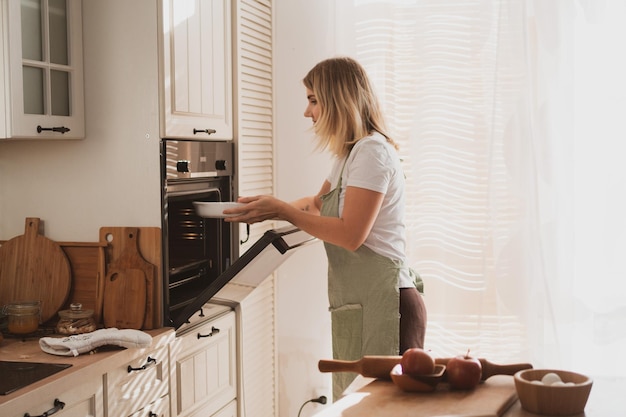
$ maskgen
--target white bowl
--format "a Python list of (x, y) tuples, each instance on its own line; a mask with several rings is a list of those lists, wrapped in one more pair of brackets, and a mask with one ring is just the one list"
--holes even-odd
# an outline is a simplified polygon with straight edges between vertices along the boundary
[(197, 215), (201, 217), (208, 218), (222, 218), (235, 216), (232, 214), (227, 215), (223, 213), (224, 210), (238, 207), (242, 207), (245, 205), (241, 203), (231, 202), (200, 202), (194, 201), (193, 204), (195, 208)]

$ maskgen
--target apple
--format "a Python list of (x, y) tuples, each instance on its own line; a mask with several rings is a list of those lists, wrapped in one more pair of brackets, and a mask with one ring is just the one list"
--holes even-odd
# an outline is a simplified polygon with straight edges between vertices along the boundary
[(416, 375), (429, 375), (434, 373), (435, 363), (433, 356), (428, 352), (420, 348), (409, 348), (402, 354), (401, 363), (403, 374)]
[(469, 355), (469, 350), (465, 355), (461, 355), (451, 358), (446, 365), (446, 373), (448, 381), (452, 389), (466, 390), (470, 390), (475, 388), (481, 380), (482, 374), (482, 366), (480, 360)]

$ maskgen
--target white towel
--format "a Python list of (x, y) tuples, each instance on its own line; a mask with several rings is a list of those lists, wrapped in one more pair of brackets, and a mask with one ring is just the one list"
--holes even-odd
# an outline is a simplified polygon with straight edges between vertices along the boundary
[(142, 331), (133, 329), (128, 329), (106, 328), (87, 333), (59, 338), (51, 337), (44, 337), (39, 340), (40, 347), (44, 352), (57, 355), (66, 356), (74, 356), (91, 351), (97, 347), (105, 345), (114, 345), (129, 348), (142, 348), (149, 347), (152, 342), (152, 337), (148, 334)]

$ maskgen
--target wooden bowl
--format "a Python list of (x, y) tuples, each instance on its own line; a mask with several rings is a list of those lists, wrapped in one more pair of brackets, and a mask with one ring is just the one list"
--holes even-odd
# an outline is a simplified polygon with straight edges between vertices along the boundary
[[(514, 376), (515, 386), (522, 408), (533, 413), (554, 416), (563, 416), (583, 413), (592, 387), (592, 380), (587, 376), (577, 373), (563, 370), (541, 369), (530, 369), (517, 372)], [(572, 383), (575, 385), (547, 385), (540, 382), (547, 373), (556, 373), (564, 383)]]
[(435, 390), (438, 384), (442, 380), (446, 368), (445, 365), (435, 365), (435, 371), (433, 374), (425, 375), (415, 375), (403, 374), (401, 364), (396, 364), (390, 372), (391, 378), (395, 385), (404, 391), (409, 392), (431, 392)]

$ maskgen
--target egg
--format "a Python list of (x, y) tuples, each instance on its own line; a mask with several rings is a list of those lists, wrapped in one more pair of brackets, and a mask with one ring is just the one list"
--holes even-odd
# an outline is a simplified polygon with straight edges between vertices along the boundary
[(551, 372), (550, 372), (546, 374), (545, 374), (541, 380), (542, 383), (546, 385), (552, 385), (557, 382), (562, 382), (561, 378), (555, 373)]

